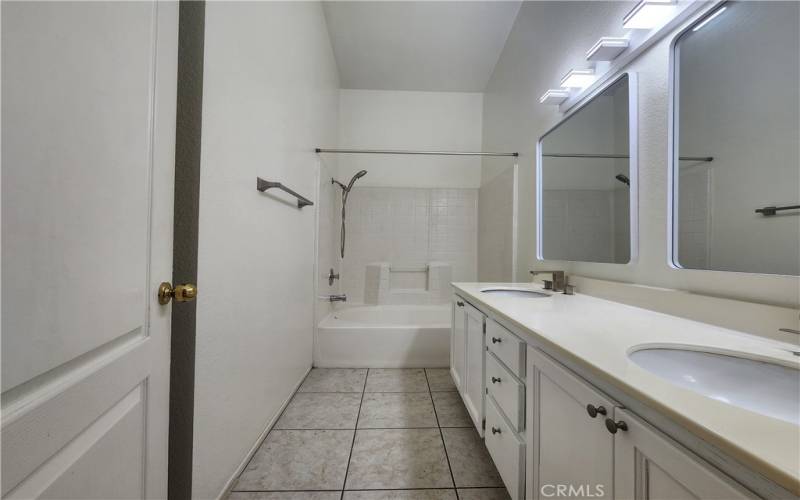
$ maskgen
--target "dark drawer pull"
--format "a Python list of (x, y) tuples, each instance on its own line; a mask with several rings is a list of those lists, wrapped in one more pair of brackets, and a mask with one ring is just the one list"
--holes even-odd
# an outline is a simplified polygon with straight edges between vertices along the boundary
[(457, 306), (462, 307), (464, 306), (464, 302), (460, 301), (458, 301), (456, 302)]
[(493, 435), (495, 434), (499, 434), (501, 433), (501, 429), (494, 427), (492, 427), (491, 430)]
[(600, 406), (596, 407), (592, 404), (588, 404), (586, 408), (587, 412), (591, 418), (596, 418), (597, 414), (603, 415), (607, 415), (607, 412), (604, 406)]
[(605, 424), (609, 432), (613, 434), (616, 434), (618, 430), (627, 431), (628, 427), (624, 421), (620, 421), (616, 422), (610, 418), (606, 418)]
[(501, 379), (497, 377), (491, 377), (492, 383), (500, 383), (501, 381)]
[(493, 344), (502, 342), (502, 340), (501, 338), (493, 337), (491, 339)]

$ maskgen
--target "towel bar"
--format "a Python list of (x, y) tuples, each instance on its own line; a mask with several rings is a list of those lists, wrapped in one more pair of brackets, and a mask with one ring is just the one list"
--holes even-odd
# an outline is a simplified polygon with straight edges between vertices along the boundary
[(263, 192), (271, 188), (277, 188), (286, 192), (297, 198), (297, 205), (300, 209), (306, 206), (312, 206), (314, 203), (308, 199), (289, 188), (285, 186), (280, 182), (268, 181), (257, 176), (257, 191)]

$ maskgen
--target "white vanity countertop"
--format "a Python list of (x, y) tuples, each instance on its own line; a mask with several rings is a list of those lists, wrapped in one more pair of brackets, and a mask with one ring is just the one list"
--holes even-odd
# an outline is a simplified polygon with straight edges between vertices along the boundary
[(736, 331), (581, 294), (569, 296), (558, 293), (546, 298), (528, 298), (483, 294), (479, 290), (492, 286), (503, 286), (541, 290), (539, 286), (516, 283), (453, 283), (457, 293), (467, 300), (491, 313), (504, 322), (531, 336), (531, 340), (584, 367), (631, 396), (683, 426), (700, 438), (714, 445), (744, 465), (762, 474), (795, 494), (800, 494), (800, 427), (788, 422), (761, 415), (701, 395), (673, 384), (645, 370), (630, 360), (627, 355), (634, 347), (644, 344), (675, 344), (745, 352), (752, 356), (779, 359), (800, 367), (800, 360), (784, 349), (792, 346)]

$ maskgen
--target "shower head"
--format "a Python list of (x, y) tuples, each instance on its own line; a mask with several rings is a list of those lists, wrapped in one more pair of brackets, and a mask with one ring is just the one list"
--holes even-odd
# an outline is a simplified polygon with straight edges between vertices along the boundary
[(617, 180), (627, 185), (628, 186), (630, 186), (630, 181), (628, 177), (623, 174), (619, 174), (614, 177), (617, 179)]
[(332, 178), (331, 180), (332, 184), (336, 184), (340, 186), (345, 193), (349, 192), (352, 188), (356, 180), (362, 177), (367, 174), (367, 170), (361, 170), (354, 175), (351, 179), (347, 186), (340, 182)]
[(367, 174), (367, 170), (362, 170), (358, 172), (351, 178), (351, 179), (347, 187), (347, 191), (350, 191), (356, 180), (362, 177)]

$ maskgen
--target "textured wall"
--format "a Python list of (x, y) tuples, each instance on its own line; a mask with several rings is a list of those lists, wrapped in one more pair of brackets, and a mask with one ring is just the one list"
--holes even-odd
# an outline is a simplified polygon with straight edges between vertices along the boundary
[(311, 199), (318, 191), (318, 158), (312, 148), (321, 144), (335, 144), (338, 106), (338, 76), (321, 6), (318, 2), (268, 2), (256, 3), (208, 2), (206, 12), (205, 59), (199, 232), (197, 316), (193, 498), (216, 498), (311, 365), (315, 307), (313, 265), (315, 257), (315, 207), (297, 208), (295, 199), (279, 191), (256, 192), (256, 176), (283, 183)]
[(514, 238), (515, 234), (514, 215), (515, 167), (510, 167), (483, 184), (479, 190), (478, 253), (478, 280), (485, 282), (509, 282), (514, 280)]
[[(342, 148), (452, 151), (480, 151), (482, 129), (481, 125), (483, 98), (482, 93), (349, 90), (340, 91), (339, 141)], [(359, 170), (366, 169), (370, 173), (358, 181), (360, 186), (447, 188), (476, 188), (480, 186), (481, 162), (479, 157), (402, 155), (338, 154), (340, 180), (344, 182)]]
[[(686, 270), (675, 270), (668, 262), (668, 161), (668, 85), (671, 36), (654, 45), (626, 68), (638, 73), (639, 123), (639, 259), (628, 265), (587, 263), (541, 262), (536, 260), (535, 214), (535, 151), (537, 139), (562, 118), (556, 107), (539, 105), (536, 98), (555, 84), (568, 69), (584, 64), (585, 51), (601, 36), (613, 36), (622, 34), (621, 20), (632, 4), (625, 2), (524, 2), (519, 15), (484, 96), (484, 149), (520, 150), (518, 259), (517, 281), (529, 281), (528, 269), (535, 267), (562, 268), (571, 273), (597, 278), (688, 290), (695, 292), (795, 307), (800, 303), (800, 281), (792, 277)], [(484, 184), (505, 168), (493, 160), (484, 162), (483, 179)], [(531, 47), (548, 47), (548, 50), (532, 50)]]

